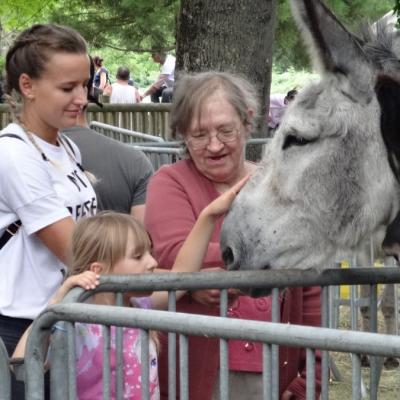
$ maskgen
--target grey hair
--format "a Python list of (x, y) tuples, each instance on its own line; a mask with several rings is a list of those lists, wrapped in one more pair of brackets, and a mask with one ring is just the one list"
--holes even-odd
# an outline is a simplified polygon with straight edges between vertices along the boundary
[[(201, 109), (203, 105), (215, 92), (220, 91), (226, 96), (226, 100), (232, 105), (244, 125), (253, 125), (253, 121), (259, 115), (259, 102), (256, 88), (246, 79), (238, 75), (226, 72), (210, 71), (192, 74), (186, 74), (180, 77), (174, 91), (173, 102), (170, 113), (170, 123), (171, 137), (175, 139), (185, 138), (193, 118), (199, 118)], [(252, 112), (251, 116), (249, 113), (250, 109)]]

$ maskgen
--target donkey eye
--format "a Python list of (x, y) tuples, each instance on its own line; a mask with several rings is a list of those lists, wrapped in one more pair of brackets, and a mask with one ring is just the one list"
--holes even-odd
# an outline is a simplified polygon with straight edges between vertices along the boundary
[(284, 143), (282, 149), (283, 150), (284, 150), (292, 146), (302, 146), (306, 145), (312, 141), (305, 139), (305, 138), (293, 135), (289, 135), (285, 137)]

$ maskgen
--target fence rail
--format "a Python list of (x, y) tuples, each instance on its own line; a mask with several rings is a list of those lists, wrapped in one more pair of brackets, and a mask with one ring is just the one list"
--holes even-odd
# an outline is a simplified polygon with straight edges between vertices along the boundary
[[(278, 345), (299, 347), (304, 348), (307, 354), (307, 399), (315, 399), (315, 349), (322, 349), (322, 400), (329, 399), (329, 350), (352, 353), (352, 399), (362, 399), (362, 387), (360, 353), (372, 355), (374, 373), (370, 377), (370, 399), (377, 399), (379, 376), (379, 356), (400, 356), (400, 337), (380, 334), (328, 329), (330, 309), (329, 289), (331, 285), (348, 285), (369, 284), (375, 292), (377, 283), (400, 283), (400, 268), (357, 268), (324, 270), (318, 273), (314, 270), (256, 271), (234, 271), (225, 273), (222, 281), (220, 272), (206, 272), (179, 274), (170, 273), (146, 275), (101, 277), (101, 285), (93, 291), (87, 291), (77, 288), (68, 293), (63, 304), (52, 307), (36, 319), (29, 338), (25, 363), (25, 378), (28, 399), (43, 400), (43, 363), (45, 356), (43, 346), (55, 321), (66, 321), (69, 333), (68, 345), (61, 345), (53, 336), (51, 352), (56, 359), (51, 369), (53, 385), (57, 400), (74, 398), (75, 383), (74, 360), (73, 322), (101, 323), (107, 326), (132, 326), (140, 328), (142, 340), (143, 370), (148, 370), (148, 350), (149, 330), (153, 329), (171, 332), (171, 343), (175, 342), (175, 335), (179, 335), (180, 342), (186, 350), (187, 335), (203, 335), (219, 337), (221, 342), (220, 365), (220, 399), (229, 400), (229, 385), (227, 381), (228, 355), (225, 344), (228, 338), (258, 341), (264, 343), (264, 361), (263, 365), (264, 399), (277, 399), (279, 377), (276, 354)], [(272, 315), (280, 314), (273, 310), (279, 308), (278, 288), (322, 285), (322, 328), (280, 324), (274, 318), (271, 323), (247, 321), (244, 329), (243, 321), (235, 319), (174, 313), (175, 301), (174, 290), (212, 288), (221, 289), (221, 316), (226, 316), (228, 304), (227, 288), (234, 287), (243, 289), (251, 287), (263, 287), (272, 291)], [(97, 292), (117, 292), (117, 305), (122, 298), (121, 292), (142, 290), (169, 290), (171, 312), (78, 304), (72, 304), (76, 301), (83, 301)], [(180, 354), (181, 400), (187, 399), (187, 350)], [(169, 370), (175, 370), (176, 358), (169, 359)], [(61, 350), (63, 361), (57, 365), (57, 355)], [(148, 392), (145, 384), (142, 399), (148, 399)], [(116, 372), (117, 377), (122, 375), (122, 365)], [(176, 387), (170, 387), (171, 393), (176, 393)], [(0, 370), (0, 380), (4, 376)], [(147, 381), (144, 375), (141, 382)], [(64, 375), (68, 370), (69, 378)], [(376, 296), (374, 310), (376, 314)], [(106, 343), (104, 352), (108, 351)]]
[[(169, 127), (169, 113), (171, 105), (169, 104), (142, 103), (138, 104), (109, 104), (105, 103), (102, 108), (94, 104), (89, 104), (87, 111), (87, 116), (89, 123), (93, 120), (100, 122), (135, 131), (151, 134), (165, 138), (168, 136)], [(7, 124), (11, 122), (12, 118), (7, 104), (0, 104), (0, 129), (4, 128)]]

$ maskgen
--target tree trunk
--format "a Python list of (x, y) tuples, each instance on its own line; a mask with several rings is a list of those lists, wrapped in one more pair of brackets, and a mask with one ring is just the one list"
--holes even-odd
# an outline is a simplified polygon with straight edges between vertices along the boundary
[(179, 71), (192, 72), (198, 72), (208, 70), (227, 71), (241, 74), (258, 87), (261, 104), (261, 117), (259, 121), (256, 136), (266, 136), (268, 131), (265, 116), (268, 110), (271, 79), (273, 40), (276, 16), (277, 0), (181, 0), (180, 17), (177, 26), (177, 74), (179, 80)]

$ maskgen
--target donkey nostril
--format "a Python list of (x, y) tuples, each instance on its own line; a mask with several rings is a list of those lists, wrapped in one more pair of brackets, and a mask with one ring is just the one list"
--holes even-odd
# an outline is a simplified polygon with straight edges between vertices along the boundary
[(234, 255), (232, 250), (230, 247), (226, 247), (223, 251), (222, 256), (224, 262), (226, 266), (231, 267), (234, 263)]

